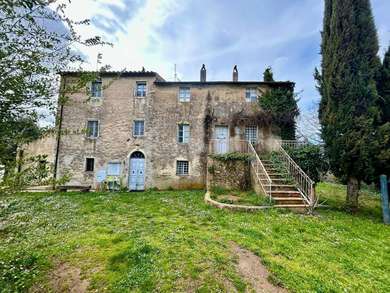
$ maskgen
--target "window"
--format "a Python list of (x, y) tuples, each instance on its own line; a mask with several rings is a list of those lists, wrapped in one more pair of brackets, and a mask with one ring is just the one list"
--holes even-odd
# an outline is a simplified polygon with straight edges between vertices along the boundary
[(94, 171), (94, 158), (86, 158), (85, 171), (90, 172)]
[(247, 126), (245, 129), (245, 138), (246, 140), (251, 142), (252, 144), (256, 144), (257, 142), (257, 126)]
[(178, 127), (178, 142), (181, 143), (188, 143), (190, 138), (190, 126), (187, 124), (179, 124)]
[(133, 130), (133, 136), (143, 136), (144, 134), (144, 121), (142, 120), (136, 120), (134, 121)]
[(191, 97), (190, 88), (191, 87), (180, 87), (179, 90), (179, 101), (182, 102), (189, 102)]
[(176, 170), (176, 174), (179, 175), (188, 175), (189, 173), (189, 162), (187, 161), (177, 161)]
[(256, 102), (258, 97), (258, 93), (256, 88), (247, 88), (246, 91), (246, 101), (249, 102)]
[(119, 162), (109, 162), (107, 166), (107, 176), (120, 176), (121, 163)]
[(145, 86), (147, 86), (146, 82), (137, 82), (136, 95), (138, 97), (145, 97), (146, 95), (147, 87)]
[(92, 138), (97, 138), (99, 134), (99, 122), (96, 120), (89, 120), (87, 123), (87, 137)]
[(91, 83), (91, 96), (94, 97), (102, 97), (102, 81), (95, 81)]

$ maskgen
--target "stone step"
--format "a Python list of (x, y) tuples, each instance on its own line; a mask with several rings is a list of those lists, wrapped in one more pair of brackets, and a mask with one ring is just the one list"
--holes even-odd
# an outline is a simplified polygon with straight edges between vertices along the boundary
[(289, 194), (291, 195), (296, 194), (300, 195), (300, 192), (297, 190), (291, 190), (293, 191), (289, 190), (291, 191), (287, 190), (279, 190), (281, 191), (277, 190), (279, 191), (271, 191), (271, 194), (277, 194), (275, 195), (282, 194)]
[[(297, 190), (295, 185), (289, 184), (271, 184), (271, 188), (276, 190), (286, 190), (290, 191), (293, 190)], [(269, 185), (267, 184), (263, 185), (266, 187), (269, 187)]]
[(267, 172), (269, 176), (288, 176), (288, 173), (273, 172)]
[(276, 204), (304, 204), (304, 200), (300, 197), (272, 197), (272, 200), (276, 202)]
[(277, 208), (281, 208), (298, 209), (303, 209), (309, 207), (309, 205), (305, 204), (276, 204), (278, 205), (274, 205), (273, 207)]

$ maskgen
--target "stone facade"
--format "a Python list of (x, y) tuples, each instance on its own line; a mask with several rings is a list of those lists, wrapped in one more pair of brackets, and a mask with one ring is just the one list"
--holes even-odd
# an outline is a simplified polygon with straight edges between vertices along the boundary
[[(96, 174), (107, 169), (107, 164), (114, 162), (120, 163), (120, 180), (123, 187), (128, 187), (131, 155), (138, 150), (144, 154), (144, 188), (202, 188), (206, 185), (207, 156), (210, 151), (209, 145), (215, 134), (215, 126), (225, 126), (229, 128), (228, 146), (227, 151), (244, 138), (245, 126), (232, 126), (231, 117), (236, 113), (250, 113), (258, 109), (257, 103), (246, 101), (246, 88), (256, 88), (260, 94), (272, 87), (293, 87), (294, 83), (286, 82), (166, 82), (155, 72), (125, 72), (119, 78), (108, 71), (101, 76), (104, 90), (102, 98), (96, 101), (88, 99), (87, 90), (73, 95), (63, 107), (61, 121), (61, 135), (58, 147), (58, 178), (68, 169), (72, 174), (71, 185), (87, 185), (98, 186)], [(257, 131), (259, 146), (271, 147), (277, 137), (266, 127), (259, 125)], [(88, 119), (93, 119), (99, 121), (99, 130), (98, 137), (93, 139), (87, 137), (85, 131)], [(178, 126), (181, 122), (189, 125), (190, 134), (188, 143), (178, 143)], [(140, 137), (133, 136), (134, 120), (144, 120), (144, 135)], [(188, 161), (189, 173), (185, 175), (177, 175), (177, 160)], [(146, 97), (139, 97), (134, 94), (137, 82), (146, 82), (147, 92)], [(190, 89), (190, 102), (179, 101), (179, 90), (182, 86)], [(77, 78), (77, 73), (62, 73), (62, 83), (68, 83)], [(94, 171), (86, 171), (86, 158), (94, 158)]]
[(220, 187), (229, 190), (242, 190), (244, 191), (250, 189), (251, 185), (250, 170), (251, 172), (250, 164), (249, 162), (240, 160), (224, 161), (216, 160), (218, 159), (208, 158), (208, 175), (207, 182), (209, 188)]

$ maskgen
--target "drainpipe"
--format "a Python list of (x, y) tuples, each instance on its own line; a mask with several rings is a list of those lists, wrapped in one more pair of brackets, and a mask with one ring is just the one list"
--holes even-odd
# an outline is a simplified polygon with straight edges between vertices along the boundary
[(61, 135), (62, 127), (63, 108), (63, 105), (61, 105), (60, 108), (59, 122), (58, 129), (56, 145), (55, 163), (54, 166), (54, 181), (53, 186), (55, 190), (55, 181), (57, 178), (57, 174), (59, 155), (59, 151)]
[(58, 169), (59, 153), (60, 143), (62, 128), (63, 111), (64, 107), (63, 103), (60, 101), (59, 100), (59, 105), (61, 102), (60, 109), (58, 125), (58, 130), (56, 142), (55, 162), (54, 165), (54, 174), (53, 189), (57, 188), (56, 187), (56, 182)]

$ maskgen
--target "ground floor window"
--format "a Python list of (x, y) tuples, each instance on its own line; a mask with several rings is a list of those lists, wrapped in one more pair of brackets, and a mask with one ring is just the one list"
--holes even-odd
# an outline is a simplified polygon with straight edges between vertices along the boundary
[(121, 163), (119, 162), (109, 162), (107, 166), (107, 176), (120, 176), (120, 171)]
[(94, 171), (94, 158), (86, 158), (85, 171), (90, 172)]
[(257, 142), (257, 126), (247, 126), (245, 129), (245, 138), (246, 140), (251, 142), (252, 144), (256, 144)]
[(177, 161), (176, 170), (176, 174), (179, 175), (188, 175), (189, 173), (189, 162), (187, 161), (179, 160)]

